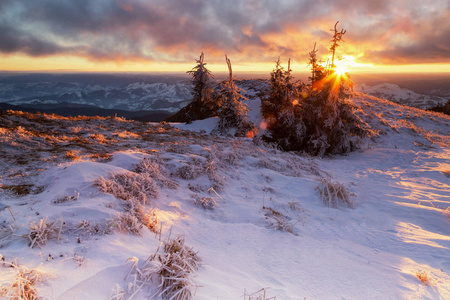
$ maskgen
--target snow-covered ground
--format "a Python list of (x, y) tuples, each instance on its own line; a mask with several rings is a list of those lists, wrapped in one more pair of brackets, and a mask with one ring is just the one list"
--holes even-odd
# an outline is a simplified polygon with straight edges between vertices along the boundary
[[(0, 202), (0, 253), (4, 260), (0, 280), (5, 292), (12, 290), (18, 268), (11, 268), (9, 263), (42, 273), (42, 280), (36, 284), (38, 294), (49, 299), (148, 299), (158, 291), (157, 280), (142, 285), (137, 272), (148, 266), (147, 259), (157, 252), (161, 241), (184, 234), (186, 246), (192, 248), (201, 260), (201, 265), (193, 276), (195, 299), (245, 299), (261, 297), (283, 299), (450, 299), (450, 117), (404, 106), (356, 92), (352, 98), (358, 113), (379, 136), (362, 142), (360, 150), (347, 155), (323, 159), (279, 151), (244, 138), (230, 138), (208, 134), (218, 121), (212, 118), (187, 124), (148, 124), (117, 119), (81, 118), (75, 119), (7, 113), (0, 116), (1, 189)], [(155, 215), (158, 223), (153, 227), (142, 227), (139, 235), (120, 231), (119, 218), (127, 209), (128, 201), (100, 191), (99, 182), (110, 182), (112, 174), (121, 174), (133, 183), (122, 191), (140, 190), (147, 202), (140, 208)], [(325, 206), (318, 189), (326, 182), (345, 187), (353, 205), (340, 204), (337, 208)], [(36, 235), (30, 234), (30, 225), (44, 219), (44, 223), (53, 223), (53, 239), (36, 245)], [(258, 99), (250, 100), (253, 121), (258, 122)], [(153, 168), (142, 168), (148, 162)], [(150, 189), (138, 183), (147, 182)]]
[(366, 84), (362, 84), (356, 87), (356, 90), (374, 96), (384, 98), (403, 105), (410, 106), (423, 109), (428, 109), (436, 106), (439, 104), (445, 104), (448, 100), (447, 98), (433, 95), (426, 95), (420, 94), (408, 89), (400, 87), (399, 85), (390, 83), (384, 83), (371, 86)]

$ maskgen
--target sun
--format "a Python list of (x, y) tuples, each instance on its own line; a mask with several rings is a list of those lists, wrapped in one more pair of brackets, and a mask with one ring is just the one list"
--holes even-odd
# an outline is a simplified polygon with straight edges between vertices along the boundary
[(347, 67), (345, 65), (341, 64), (337, 64), (335, 68), (335, 72), (338, 76), (342, 76), (346, 74), (348, 71)]
[(342, 77), (342, 76), (346, 76), (349, 71), (349, 70), (353, 65), (354, 57), (348, 56), (350, 57), (347, 56), (343, 57), (334, 62), (334, 67), (335, 65), (334, 71), (336, 75)]

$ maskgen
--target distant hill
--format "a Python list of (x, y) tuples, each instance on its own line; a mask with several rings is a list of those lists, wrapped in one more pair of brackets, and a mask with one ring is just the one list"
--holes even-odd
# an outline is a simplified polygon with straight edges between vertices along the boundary
[(48, 105), (69, 106), (66, 104), (97, 107), (103, 109), (130, 111), (166, 111), (173, 114), (189, 103), (191, 99), (191, 84), (189, 78), (177, 76), (159, 75), (130, 75), (124, 74), (120, 75), (104, 74), (28, 74), (22, 75), (0, 77), (0, 103), (46, 109)]
[(68, 117), (71, 116), (77, 116), (81, 115), (86, 116), (99, 116), (104, 117), (113, 116), (122, 117), (126, 119), (147, 122), (160, 122), (167, 118), (171, 114), (166, 111), (161, 110), (145, 111), (128, 111), (122, 110), (104, 109), (93, 106), (81, 105), (73, 105), (66, 103), (66, 105), (61, 104), (52, 106), (50, 105), (39, 108), (35, 106), (26, 106), (14, 105), (6, 103), (0, 103), (0, 110), (11, 110), (35, 113), (40, 112), (42, 113), (55, 114)]

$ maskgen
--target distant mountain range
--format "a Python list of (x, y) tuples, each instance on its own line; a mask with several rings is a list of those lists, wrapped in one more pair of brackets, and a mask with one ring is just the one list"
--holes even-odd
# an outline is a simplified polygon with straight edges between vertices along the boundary
[[(81, 115), (118, 116), (141, 121), (161, 121), (178, 111), (191, 102), (192, 97), (191, 92), (191, 79), (187, 76), (139, 74), (5, 74), (0, 74), (0, 109), (9, 109), (36, 112), (54, 113), (66, 116)], [(421, 94), (392, 83), (384, 83), (380, 84), (373, 82), (364, 83), (357, 80), (357, 90), (375, 96), (388, 99), (401, 104), (422, 108), (430, 108), (446, 102), (448, 97), (431, 93), (427, 95)], [(238, 85), (247, 91), (246, 96), (251, 99), (267, 88), (267, 80), (238, 80)], [(423, 81), (419, 81), (417, 86), (424, 86)], [(433, 86), (434, 91), (441, 85)]]
[(100, 74), (29, 74), (21, 75), (0, 77), (0, 107), (4, 109), (19, 109), (32, 112), (37, 111), (55, 113), (66, 115), (99, 115), (104, 116), (115, 115), (122, 116), (126, 118), (159, 121), (176, 112), (191, 101), (191, 84), (189, 78), (163, 75), (122, 75)]

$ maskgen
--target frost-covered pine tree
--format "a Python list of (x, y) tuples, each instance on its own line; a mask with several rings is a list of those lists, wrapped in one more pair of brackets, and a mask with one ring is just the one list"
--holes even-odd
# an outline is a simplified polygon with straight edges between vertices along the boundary
[(247, 113), (249, 109), (247, 105), (241, 102), (248, 99), (242, 95), (243, 90), (236, 85), (233, 77), (231, 63), (230, 59), (225, 54), (225, 57), (229, 71), (229, 77), (220, 84), (218, 98), (220, 99), (219, 104), (219, 114), (220, 118), (218, 128), (220, 132), (226, 132), (232, 127), (237, 127), (237, 133), (240, 132), (243, 127), (248, 127), (249, 123), (247, 120)]
[(329, 75), (331, 75), (335, 70), (336, 66), (335, 63), (334, 65), (336, 48), (339, 47), (339, 42), (340, 42), (345, 40), (342, 39), (346, 32), (346, 30), (342, 29), (339, 32), (337, 29), (337, 25), (340, 21), (337, 21), (333, 29), (329, 30), (334, 32), (333, 37), (331, 41), (332, 43), (329, 50), (332, 54), (331, 63), (329, 66)]
[(312, 66), (311, 67), (311, 77), (309, 77), (310, 82), (311, 80), (311, 84), (314, 88), (318, 85), (316, 83), (321, 81), (325, 76), (324, 68), (321, 64), (321, 61), (317, 58), (317, 54), (318, 50), (316, 50), (316, 44), (315, 42), (313, 50), (309, 53), (310, 58), (309, 59), (308, 65)]
[(278, 114), (286, 103), (286, 73), (280, 62), (280, 58), (277, 59), (275, 67), (270, 74), (269, 95), (262, 100), (261, 107), (262, 113), (264, 117), (269, 123), (269, 126), (272, 121)]
[(329, 154), (340, 154), (352, 151), (356, 149), (359, 138), (365, 136), (367, 132), (365, 123), (355, 114), (353, 105), (348, 101), (343, 82), (348, 79), (334, 75), (334, 62), (335, 50), (346, 31), (338, 31), (336, 22), (332, 48), (333, 56), (326, 69), (317, 61), (315, 45), (310, 55), (309, 63), (312, 67), (311, 86), (290, 86), (290, 66), (286, 72), (281, 67), (278, 59), (275, 69), (271, 72), (270, 91), (268, 97), (263, 101), (262, 110), (264, 117), (268, 122), (268, 133), (265, 137), (266, 141), (276, 143), (278, 147), (286, 151), (302, 151), (314, 155), (323, 156)]
[(214, 76), (211, 71), (206, 68), (207, 63), (204, 60), (204, 53), (202, 52), (199, 59), (196, 60), (196, 66), (191, 70), (186, 72), (192, 76), (192, 84), (193, 88), (192, 93), (192, 102), (178, 112), (174, 115), (166, 119), (166, 121), (175, 122), (185, 122), (189, 123), (195, 120), (198, 120), (216, 116), (218, 111), (218, 105), (213, 97), (214, 93), (214, 89), (213, 82)]
[(214, 78), (214, 76), (211, 71), (206, 68), (207, 63), (204, 60), (204, 53), (202, 52), (199, 59), (196, 61), (197, 65), (191, 70), (186, 72), (192, 76), (193, 92), (192, 90), (193, 101), (203, 105), (208, 105), (212, 103), (213, 87), (210, 80)]
[(281, 149), (290, 149), (298, 146), (299, 140), (303, 133), (303, 127), (298, 117), (298, 107), (296, 107), (299, 101), (299, 96), (303, 88), (303, 84), (298, 82), (294, 82), (291, 74), (290, 61), (289, 58), (287, 71), (282, 68), (279, 57), (271, 74), (268, 96), (262, 100), (262, 112), (267, 124), (268, 134), (263, 138), (267, 141), (272, 142), (276, 142)]

